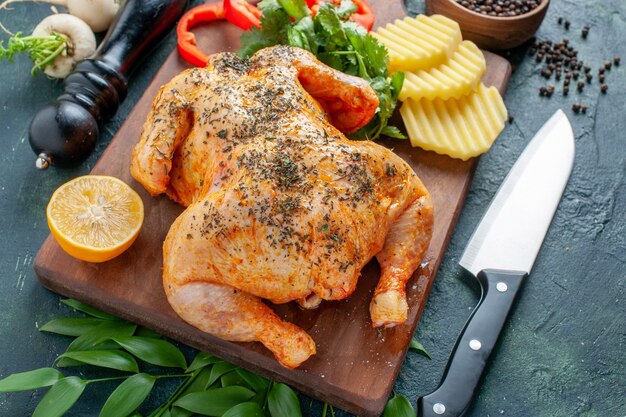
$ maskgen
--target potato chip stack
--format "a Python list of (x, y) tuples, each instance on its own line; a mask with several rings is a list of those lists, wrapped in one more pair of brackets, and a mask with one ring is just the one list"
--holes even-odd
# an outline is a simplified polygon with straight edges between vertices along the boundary
[(458, 23), (441, 15), (426, 16), (421, 15), (414, 18), (408, 17), (378, 29), (373, 35), (388, 48), (390, 59), (389, 72), (405, 71), (405, 82), (398, 98), (403, 102), (400, 112), (412, 145), (464, 160), (471, 158), (487, 151), (503, 129), (507, 116), (507, 111), (501, 96), (495, 87), (486, 87), (481, 81), (486, 68), (484, 55), (472, 41), (463, 41)]

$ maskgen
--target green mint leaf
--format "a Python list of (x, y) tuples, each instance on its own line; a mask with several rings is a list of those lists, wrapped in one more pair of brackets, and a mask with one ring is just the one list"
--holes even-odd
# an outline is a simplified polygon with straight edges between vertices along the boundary
[(89, 351), (78, 351), (66, 352), (58, 357), (58, 359), (67, 358), (77, 362), (80, 365), (86, 364), (101, 367), (136, 373), (139, 371), (137, 363), (132, 356), (125, 352), (118, 350), (93, 350)]
[(408, 348), (415, 351), (425, 357), (429, 359), (431, 359), (431, 357), (422, 344), (419, 342), (414, 338), (413, 337)]
[(274, 384), (271, 389), (268, 396), (268, 407), (272, 416), (273, 417), (302, 417), (301, 408), (296, 393), (287, 385), (280, 383), (278, 384)]
[(32, 417), (61, 417), (66, 411), (70, 409), (79, 398), (85, 389), (87, 382), (75, 376), (71, 376), (58, 380), (50, 389), (41, 400), (35, 409)]
[(0, 392), (14, 392), (30, 390), (53, 385), (61, 379), (63, 378), (63, 374), (58, 370), (51, 368), (41, 368), (35, 370), (13, 374), (1, 380), (0, 381)]
[(240, 404), (236, 405), (223, 414), (222, 417), (265, 417), (265, 414), (263, 410), (260, 405), (254, 402), (245, 402)]
[(104, 319), (89, 317), (82, 317), (76, 318), (73, 317), (69, 318), (62, 318), (51, 320), (38, 329), (42, 331), (64, 335), (77, 337), (81, 335), (103, 323)]
[(98, 417), (113, 417), (126, 416), (135, 410), (146, 398), (150, 393), (156, 380), (156, 377), (143, 373), (139, 373), (128, 378), (123, 382), (114, 390), (105, 403)]
[(211, 389), (203, 392), (190, 393), (177, 400), (173, 405), (195, 413), (213, 416), (221, 416), (230, 409), (238, 404), (248, 401), (254, 396), (254, 392), (244, 387), (231, 386), (227, 387)]
[(186, 360), (183, 354), (178, 348), (168, 341), (151, 338), (132, 336), (112, 337), (113, 341), (118, 344), (127, 351), (138, 358), (150, 364), (167, 367), (178, 367), (183, 369), (187, 368)]
[(75, 300), (69, 299), (65, 299), (60, 302), (70, 307), (75, 310), (85, 313), (91, 316), (103, 319), (114, 320), (119, 320), (118, 318), (110, 314), (103, 312), (92, 307)]
[(383, 127), (380, 134), (391, 138), (400, 139), (407, 139), (407, 136), (403, 134), (400, 130), (400, 129), (395, 126), (386, 125), (388, 126)]

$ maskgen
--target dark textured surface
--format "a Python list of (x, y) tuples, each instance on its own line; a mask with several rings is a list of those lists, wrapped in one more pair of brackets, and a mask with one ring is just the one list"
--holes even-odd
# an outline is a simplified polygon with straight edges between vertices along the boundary
[[(597, 82), (597, 66), (616, 54), (626, 58), (626, 4), (621, 0), (597, 2), (554, 0), (537, 37), (556, 41), (567, 35), (578, 49), (580, 58), (593, 68), (595, 81), (580, 94), (574, 92), (564, 98), (558, 91), (550, 100), (537, 96), (538, 89), (547, 82), (538, 76), (539, 67), (521, 49), (509, 56), (516, 66), (505, 100), (513, 119), (489, 153), (482, 157), (465, 205), (416, 334), (432, 356), (431, 362), (410, 351), (396, 384), (396, 392), (412, 399), (430, 392), (437, 386), (455, 338), (478, 298), (470, 277), (456, 264), (464, 246), (501, 181), (536, 130), (559, 107), (566, 109), (575, 130), (577, 154), (571, 179), (537, 262), (503, 335), (491, 367), (469, 417), (526, 416), (549, 417), (581, 416), (626, 417), (626, 312), (625, 301), (626, 261), (626, 187), (623, 179), (626, 169), (626, 104), (626, 63), (608, 72), (609, 94), (600, 95)], [(54, 188), (91, 168), (176, 42), (171, 35), (145, 62), (131, 82), (128, 97), (112, 121), (105, 125), (95, 153), (80, 167), (64, 171), (53, 169), (44, 173), (36, 172), (27, 137), (28, 122), (38, 109), (61, 92), (61, 83), (30, 75), (30, 62), (18, 56), (15, 63), (0, 62), (0, 214), (0, 268), (4, 274), (0, 287), (0, 376), (48, 365), (68, 346), (65, 338), (37, 332), (37, 327), (50, 319), (70, 314), (67, 308), (59, 304), (59, 297), (43, 289), (37, 282), (30, 263), (48, 233), (44, 208)], [(28, 32), (49, 11), (46, 5), (24, 4), (0, 13), (0, 21), (11, 30)], [(0, 394), (0, 416), (29, 416), (44, 392)], [(91, 386), (68, 416), (95, 416), (113, 386)], [(321, 416), (321, 404), (301, 397), (304, 416)], [(573, 115), (569, 107), (577, 100), (590, 106), (586, 115)], [(149, 401), (154, 404), (166, 396), (170, 387), (161, 384)], [(559, 15), (572, 21), (569, 33), (555, 23)], [(414, 13), (423, 12), (423, 4), (411, 0), (409, 10)], [(580, 31), (586, 23), (592, 27), (587, 41), (580, 38)]]

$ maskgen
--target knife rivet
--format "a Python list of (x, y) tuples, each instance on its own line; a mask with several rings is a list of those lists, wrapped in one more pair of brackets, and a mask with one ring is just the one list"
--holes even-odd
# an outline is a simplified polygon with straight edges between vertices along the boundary
[(481, 345), (482, 346), (480, 341), (476, 339), (472, 339), (471, 341), (470, 339), (469, 345), (471, 349), (477, 351), (481, 349)]
[(437, 414), (439, 415), (444, 414), (446, 409), (444, 404), (440, 403), (435, 403), (433, 406), (433, 411)]
[(503, 282), (498, 282), (496, 285), (496, 289), (500, 292), (506, 292), (508, 288), (507, 284)]

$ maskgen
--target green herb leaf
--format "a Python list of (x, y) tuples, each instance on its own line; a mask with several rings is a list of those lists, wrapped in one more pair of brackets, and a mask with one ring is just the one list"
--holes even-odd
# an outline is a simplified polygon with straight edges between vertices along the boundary
[(274, 384), (271, 389), (268, 396), (268, 406), (272, 417), (302, 417), (301, 408), (296, 393), (287, 385), (281, 383), (277, 384)]
[(286, 11), (288, 15), (296, 20), (298, 20), (306, 16), (309, 16), (309, 10), (304, 0), (278, 0), (278, 2), (282, 8)]
[(407, 139), (406, 135), (404, 135), (396, 126), (386, 125), (381, 131), (381, 135), (383, 135), (391, 138), (402, 139)]
[(171, 367), (187, 368), (186, 360), (183, 354), (178, 348), (168, 341), (151, 338), (132, 336), (127, 336), (123, 337), (115, 337), (111, 339), (127, 351), (140, 359), (148, 363), (160, 366)]
[(110, 314), (101, 311), (78, 301), (70, 299), (61, 300), (62, 303), (76, 310), (97, 318), (112, 320), (119, 320), (118, 318)]
[(409, 348), (409, 349), (413, 350), (425, 357), (429, 359), (431, 359), (431, 357), (422, 344), (419, 342), (414, 338), (413, 337), (410, 343)]
[(92, 350), (90, 351), (78, 351), (66, 352), (58, 357), (59, 359), (64, 358), (68, 358), (78, 362), (80, 365), (85, 364), (108, 368), (135, 373), (139, 371), (137, 363), (132, 356), (125, 352), (118, 350)]
[[(229, 387), (211, 389), (207, 391), (192, 393), (181, 398), (174, 403), (175, 406), (180, 407), (195, 413), (213, 416), (220, 416), (236, 405), (249, 400), (254, 396), (254, 392), (244, 387), (229, 386)], [(290, 417), (296, 417), (295, 415)]]
[(208, 354), (204, 352), (199, 352), (195, 357), (190, 366), (186, 369), (185, 373), (190, 373), (199, 369), (218, 362), (221, 362), (222, 360), (218, 358)]
[(73, 317), (69, 318), (62, 318), (51, 320), (38, 329), (42, 331), (64, 335), (77, 337), (93, 329), (103, 323), (103, 319), (90, 317), (82, 317), (76, 318)]
[(119, 346), (108, 339), (118, 336), (131, 336), (135, 331), (137, 326), (133, 324), (117, 319), (113, 320), (104, 320), (101, 324), (86, 332), (77, 338), (68, 346), (67, 351), (80, 351), (106, 349), (115, 349)]
[(134, 411), (145, 399), (151, 391), (156, 380), (156, 377), (143, 373), (139, 373), (128, 378), (114, 390), (105, 403), (98, 417), (114, 417), (125, 416)]
[(150, 329), (143, 327), (139, 326), (134, 334), (134, 336), (136, 336), (145, 337), (158, 339), (162, 339), (163, 337), (162, 335)]
[(235, 370), (237, 366), (230, 363), (224, 362), (222, 361), (212, 366), (210, 379), (207, 384), (207, 387), (211, 386), (214, 383), (221, 377), (226, 374)]
[(0, 392), (13, 392), (30, 390), (53, 385), (58, 381), (63, 378), (63, 374), (58, 370), (48, 367), (10, 375), (0, 381)]
[(35, 409), (32, 417), (59, 417), (72, 407), (82, 394), (88, 382), (74, 376), (70, 376), (59, 380), (50, 389), (41, 400)]
[(247, 383), (254, 391), (258, 392), (262, 392), (266, 390), (270, 382), (269, 380), (253, 373), (248, 371), (241, 368), (236, 369), (236, 371)]
[(383, 413), (383, 417), (416, 417), (416, 413), (413, 408), (411, 404), (407, 398), (403, 396), (395, 396), (388, 401), (386, 405)]
[(223, 414), (222, 417), (265, 417), (265, 414), (263, 410), (260, 405), (254, 402), (245, 402), (240, 404), (236, 405)]

